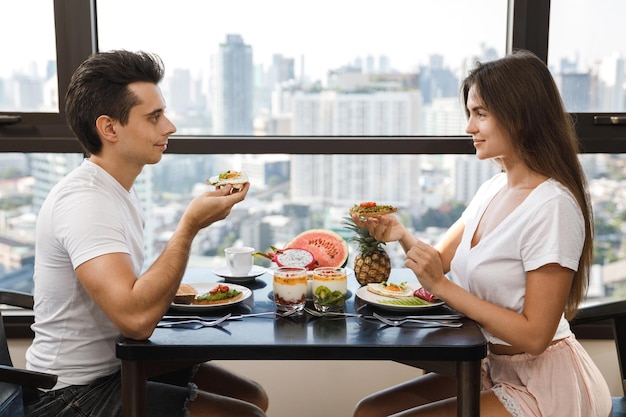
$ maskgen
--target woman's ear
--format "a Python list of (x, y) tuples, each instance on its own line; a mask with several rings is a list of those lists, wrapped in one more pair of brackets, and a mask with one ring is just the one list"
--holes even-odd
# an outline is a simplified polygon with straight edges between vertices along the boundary
[(100, 115), (96, 120), (96, 128), (100, 136), (103, 141), (113, 142), (117, 142), (117, 137), (115, 129), (115, 121), (110, 117), (106, 115)]

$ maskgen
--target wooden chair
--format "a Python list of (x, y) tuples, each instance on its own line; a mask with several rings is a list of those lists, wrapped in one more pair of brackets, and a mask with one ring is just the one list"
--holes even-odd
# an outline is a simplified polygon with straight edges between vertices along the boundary
[[(26, 387), (43, 388), (47, 389), (51, 388), (56, 384), (57, 376), (50, 374), (31, 371), (14, 367), (10, 356), (4, 324), (0, 309), (0, 417), (24, 417), (22, 387)], [(33, 306), (33, 296), (30, 294), (12, 291), (0, 290), (0, 304), (31, 309)]]
[[(626, 389), (626, 300), (612, 302), (582, 307), (577, 315), (571, 322), (574, 332), (579, 328), (584, 327), (588, 328), (595, 327), (601, 329), (603, 328), (609, 331), (616, 344), (619, 368), (622, 381), (622, 386), (625, 391)], [(624, 394), (620, 397), (613, 397), (613, 417), (626, 417), (626, 398)]]

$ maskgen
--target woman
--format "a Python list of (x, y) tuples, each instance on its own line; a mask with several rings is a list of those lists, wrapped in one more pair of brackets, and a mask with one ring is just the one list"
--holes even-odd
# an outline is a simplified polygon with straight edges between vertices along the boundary
[[(488, 355), (483, 364), (483, 382), (480, 402), (481, 416), (527, 416), (608, 417), (611, 407), (610, 392), (600, 372), (571, 332), (568, 320), (574, 316), (585, 294), (592, 257), (592, 215), (583, 172), (577, 156), (577, 139), (570, 119), (563, 106), (556, 86), (546, 65), (532, 53), (520, 51), (498, 60), (479, 64), (464, 81), (461, 89), (468, 119), (467, 133), (472, 135), (477, 158), (497, 160), (503, 171), (482, 185), (459, 220), (451, 227), (437, 246), (433, 247), (417, 239), (391, 214), (378, 219), (354, 220), (365, 227), (379, 240), (400, 242), (407, 255), (405, 266), (413, 270), (422, 285), (452, 308), (476, 321), (481, 327), (488, 341)], [(455, 379), (434, 373), (429, 374), (366, 397), (357, 404), (354, 416), (456, 416)]]

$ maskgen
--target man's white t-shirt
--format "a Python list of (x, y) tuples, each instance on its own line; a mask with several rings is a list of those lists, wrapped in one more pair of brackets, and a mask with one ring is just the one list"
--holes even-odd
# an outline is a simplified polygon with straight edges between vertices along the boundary
[(99, 377), (111, 374), (118, 370), (120, 365), (116, 358), (114, 340), (120, 333), (84, 289), (75, 274), (76, 267), (89, 260), (108, 253), (126, 253), (130, 255), (137, 275), (141, 272), (143, 261), (143, 234), (144, 218), (134, 188), (129, 192), (116, 180), (103, 169), (87, 159), (82, 164), (54, 187), (43, 204), (38, 216), (34, 279), (35, 322), (32, 328), (35, 334), (34, 340), (26, 355), (28, 369), (56, 374), (59, 378), (55, 389), (71, 385), (88, 384)]
[[(451, 263), (451, 279), (462, 287), (484, 300), (519, 313), (523, 312), (527, 272), (550, 263), (557, 263), (572, 270), (577, 271), (584, 241), (585, 227), (581, 210), (572, 194), (560, 183), (550, 178), (533, 190), (522, 203), (493, 230), (482, 238), (475, 247), (471, 248), (471, 241), (482, 216), (495, 194), (506, 185), (506, 174), (500, 173), (482, 185), (462, 216), (465, 226), (463, 237)], [(567, 336), (571, 333), (568, 321), (562, 316), (553, 341)], [(509, 344), (483, 330), (489, 342), (499, 344)]]

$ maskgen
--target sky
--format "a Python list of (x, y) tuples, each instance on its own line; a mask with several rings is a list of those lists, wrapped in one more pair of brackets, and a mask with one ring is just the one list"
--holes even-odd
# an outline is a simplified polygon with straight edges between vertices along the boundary
[[(501, 55), (505, 52), (506, 0), (384, 0), (314, 0), (307, 6), (304, 0), (101, 0), (98, 4), (98, 13), (101, 49), (122, 48), (132, 50), (142, 49), (157, 53), (165, 60), (166, 68), (208, 68), (210, 57), (229, 33), (241, 34), (245, 43), (252, 46), (255, 64), (269, 65), (272, 55), (277, 53), (295, 59), (298, 73), (303, 55), (305, 71), (315, 78), (322, 77), (328, 69), (350, 64), (357, 57), (386, 55), (396, 70), (411, 71), (427, 63), (431, 54), (442, 54), (446, 65), (457, 68), (463, 59), (480, 53), (481, 44), (495, 48)], [(550, 51), (560, 52), (559, 57), (589, 59), (589, 50), (601, 56), (611, 54), (616, 50), (624, 54), (626, 46), (616, 45), (626, 34), (619, 19), (626, 14), (626, 3), (622, 0), (552, 0), (553, 11), (563, 18), (552, 23)], [(0, 39), (19, 39), (19, 42), (3, 42), (4, 57), (0, 62), (0, 76), (6, 75), (10, 66), (23, 65), (35, 56), (49, 56), (54, 59), (54, 43), (51, 0), (0, 0), (0, 15), (17, 16), (14, 20), (4, 18), (0, 30)], [(43, 36), (32, 37), (33, 31)]]

